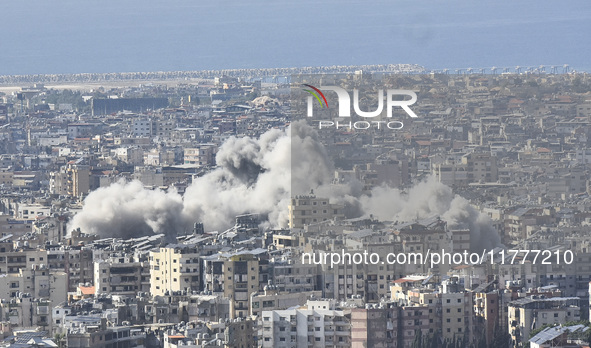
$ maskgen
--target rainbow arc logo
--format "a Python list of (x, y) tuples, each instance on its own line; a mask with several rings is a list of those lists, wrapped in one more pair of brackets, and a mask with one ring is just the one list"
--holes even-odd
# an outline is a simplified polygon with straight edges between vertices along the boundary
[(317, 88), (311, 85), (307, 84), (302, 84), (305, 86), (311, 88), (309, 89), (305, 89), (303, 90), (309, 93), (317, 99), (321, 107), (321, 108), (328, 107), (327, 101), (323, 93)]

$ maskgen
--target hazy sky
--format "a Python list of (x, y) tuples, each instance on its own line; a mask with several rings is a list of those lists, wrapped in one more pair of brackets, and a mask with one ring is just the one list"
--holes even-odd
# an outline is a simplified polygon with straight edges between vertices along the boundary
[(261, 1), (228, 0), (224, 1), (176, 0), (161, 1), (145, 0), (15, 0), (3, 2), (0, 24), (0, 74), (103, 72), (177, 70), (403, 63), (415, 63), (431, 68), (463, 68), (467, 67), (561, 65), (567, 63), (576, 69), (591, 71), (591, 2), (584, 0), (562, 2), (529, 0), (523, 1), (438, 1), (430, 0), (348, 1), (344, 0), (306, 1), (265, 0)]

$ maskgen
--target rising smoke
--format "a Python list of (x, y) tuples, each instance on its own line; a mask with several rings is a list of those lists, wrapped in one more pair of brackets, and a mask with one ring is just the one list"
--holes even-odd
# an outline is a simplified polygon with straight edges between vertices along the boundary
[(406, 194), (395, 188), (384, 186), (372, 188), (371, 195), (359, 197), (365, 215), (371, 214), (376, 218), (380, 220), (406, 222), (437, 216), (446, 221), (449, 229), (469, 229), (471, 233), (471, 250), (477, 250), (490, 249), (501, 245), (499, 235), (492, 225), (492, 222), (488, 216), (479, 212), (464, 198), (453, 193), (449, 187), (431, 177), (413, 186)]
[(104, 237), (119, 237), (126, 238), (157, 233), (165, 233), (169, 231), (178, 231), (182, 229), (183, 220), (181, 214), (183, 203), (182, 198), (177, 192), (166, 192), (159, 190), (146, 190), (141, 183), (137, 181), (127, 183), (123, 180), (106, 187), (95, 190), (85, 199), (82, 211), (74, 216), (68, 227), (69, 231), (79, 227), (83, 232), (97, 234)]
[[(136, 236), (154, 233), (162, 233), (171, 236), (190, 231), (194, 222), (201, 221), (208, 230), (224, 230), (232, 226), (236, 216), (245, 213), (256, 213), (268, 216), (267, 226), (287, 227), (290, 194), (293, 186), (294, 191), (306, 193), (324, 182), (332, 173), (331, 163), (315, 132), (303, 123), (293, 123), (286, 131), (270, 130), (257, 139), (246, 137), (228, 139), (220, 148), (216, 157), (217, 168), (204, 176), (195, 179), (187, 189), (183, 197), (174, 192), (166, 193), (160, 190), (145, 190), (139, 182), (126, 183), (120, 182), (94, 191), (85, 199), (82, 211), (75, 216), (69, 225), (69, 230), (79, 228), (83, 231), (104, 236)], [(305, 179), (293, 184), (292, 177)], [(291, 161), (297, 164), (292, 173)]]
[(376, 219), (394, 221), (406, 221), (437, 215), (448, 222), (450, 228), (469, 228), (472, 233), (473, 248), (489, 248), (499, 245), (499, 238), (487, 217), (476, 210), (463, 198), (453, 194), (450, 188), (432, 179), (419, 183), (406, 193), (384, 186), (374, 188), (369, 195), (363, 195), (361, 183), (354, 180), (344, 185), (331, 185), (333, 165), (315, 130), (302, 122), (294, 122), (286, 131), (270, 130), (257, 139), (246, 137), (228, 139), (220, 148), (216, 157), (217, 168), (203, 176), (195, 179), (182, 198), (178, 193), (144, 189), (140, 182), (119, 182), (92, 192), (85, 200), (83, 209), (70, 221), (69, 230), (80, 227), (82, 231), (106, 236), (130, 237), (162, 232), (170, 237), (190, 231), (194, 222), (201, 221), (207, 230), (221, 231), (233, 226), (235, 216), (246, 213), (257, 213), (267, 216), (268, 220), (265, 224), (270, 227), (286, 227), (288, 219), (288, 207), (291, 194), (307, 194), (313, 189), (318, 196), (330, 198), (334, 202), (345, 204), (347, 217), (372, 214)]

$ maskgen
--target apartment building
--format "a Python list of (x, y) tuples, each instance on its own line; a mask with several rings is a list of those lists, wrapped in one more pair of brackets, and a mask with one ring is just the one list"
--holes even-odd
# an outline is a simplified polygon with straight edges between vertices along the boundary
[(46, 260), (48, 261), (43, 261), (43, 255), (37, 256), (38, 263), (46, 263), (48, 268), (52, 271), (64, 271), (68, 276), (68, 292), (75, 292), (79, 284), (92, 283), (94, 282), (94, 268), (93, 251), (88, 248), (81, 248), (79, 249), (57, 250), (48, 250)]
[(315, 290), (318, 286), (318, 282), (317, 280), (321, 273), (318, 265), (303, 264), (299, 263), (276, 262), (269, 264), (269, 278), (273, 280), (273, 286), (280, 292), (303, 292)]
[(581, 318), (580, 299), (577, 297), (555, 297), (547, 298), (543, 296), (530, 296), (513, 301), (508, 304), (508, 331), (511, 337), (511, 341), (515, 347), (523, 347), (527, 342), (530, 336), (530, 331), (548, 324), (558, 324), (579, 321)]
[(298, 309), (267, 311), (262, 312), (261, 330), (259, 339), (261, 347), (312, 347), (316, 348), (323, 347), (350, 347), (351, 325), (350, 319), (346, 316), (344, 311), (335, 309), (335, 300), (326, 300), (324, 301), (308, 301), (306, 307)]
[(215, 164), (216, 145), (212, 144), (203, 144), (197, 147), (187, 148), (184, 149), (184, 164), (189, 164), (201, 167), (202, 166), (210, 166)]
[[(27, 218), (15, 218), (9, 215), (0, 215), (0, 237), (3, 237), (11, 235), (11, 238), (16, 238), (21, 236), (24, 234), (33, 230), (33, 224), (34, 220)], [(3, 239), (0, 239), (0, 243), (1, 243)]]
[(10, 299), (2, 299), (0, 302), (0, 319), (3, 322), (8, 322), (13, 327), (26, 328), (35, 327), (39, 327), (44, 330), (51, 332), (53, 327), (52, 312), (51, 310), (52, 302), (46, 299), (35, 298), (29, 294), (22, 293), (18, 297)]
[(58, 195), (68, 195), (74, 197), (78, 197), (89, 192), (90, 190), (90, 167), (87, 165), (69, 163), (65, 166), (62, 166), (59, 171), (50, 173), (50, 193)]
[(250, 294), (259, 290), (260, 283), (259, 260), (249, 253), (242, 255), (235, 255), (224, 261), (223, 265), (225, 282), (224, 291), (224, 295), (230, 299), (230, 318), (245, 317), (248, 313), (251, 306), (251, 299)]
[(250, 307), (249, 315), (256, 316), (260, 316), (263, 311), (280, 310), (304, 305), (308, 299), (318, 298), (322, 297), (322, 291), (309, 291), (287, 292), (281, 292), (273, 285), (266, 285), (262, 294), (257, 292), (251, 294)]
[(142, 289), (142, 278), (143, 268), (149, 266), (143, 262), (136, 262), (133, 257), (121, 255), (107, 258), (106, 260), (94, 261), (94, 274), (95, 294), (106, 294), (129, 295), (134, 295)]
[(40, 298), (49, 300), (57, 304), (67, 300), (67, 274), (63, 272), (51, 272), (45, 267), (35, 266), (29, 269), (20, 269), (18, 273), (4, 274), (0, 276), (0, 298), (4, 299), (15, 298), (24, 293), (30, 294), (36, 298)]
[(291, 200), (291, 204), (289, 206), (289, 228), (303, 228), (305, 225), (318, 223), (324, 221), (344, 218), (343, 205), (329, 203), (329, 200), (324, 198), (318, 198), (313, 195), (306, 196), (297, 196)]
[(150, 265), (150, 293), (154, 296), (162, 296), (167, 293), (171, 293), (175, 291), (201, 291), (201, 276), (200, 251), (194, 246), (179, 244), (175, 244), (162, 247), (155, 251), (150, 251), (149, 257)]
[(350, 310), (351, 322), (351, 348), (361, 348), (370, 347), (381, 348), (398, 347), (399, 339), (399, 322), (400, 308), (392, 303), (381, 306), (373, 306), (369, 308), (353, 308)]
[(467, 169), (469, 183), (488, 182), (496, 182), (498, 179), (498, 175), (497, 158), (489, 153), (471, 153), (462, 157), (462, 164), (466, 165)]

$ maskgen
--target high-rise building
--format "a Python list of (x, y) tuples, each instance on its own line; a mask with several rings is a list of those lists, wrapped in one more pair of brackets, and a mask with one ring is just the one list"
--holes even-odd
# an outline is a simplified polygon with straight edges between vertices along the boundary
[(201, 289), (200, 268), (200, 253), (195, 247), (190, 245), (175, 244), (160, 248), (156, 251), (150, 251), (150, 274), (151, 284), (150, 293), (154, 296), (163, 296), (167, 293), (178, 291), (198, 291)]

